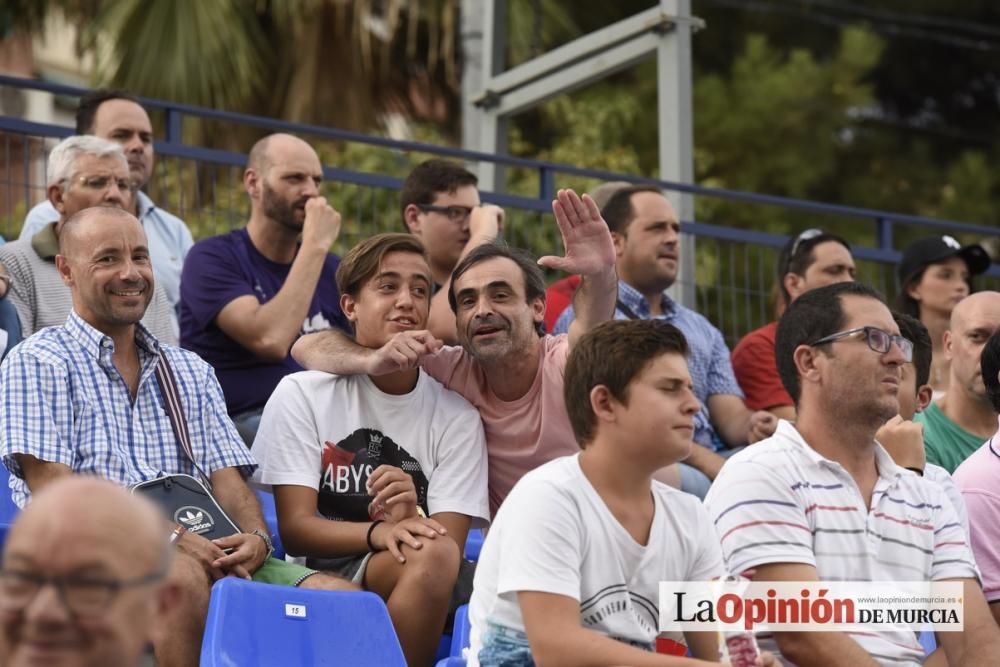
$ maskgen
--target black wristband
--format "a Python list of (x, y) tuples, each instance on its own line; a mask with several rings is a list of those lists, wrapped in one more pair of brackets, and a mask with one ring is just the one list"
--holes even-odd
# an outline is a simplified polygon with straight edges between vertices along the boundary
[(924, 475), (924, 470), (918, 468), (912, 467), (906, 467), (906, 469), (913, 472), (919, 476), (923, 477)]
[(366, 536), (366, 540), (369, 551), (373, 552), (377, 551), (375, 547), (372, 542), (371, 538), (374, 530), (378, 525), (384, 522), (383, 520), (374, 520), (370, 525), (367, 532)]

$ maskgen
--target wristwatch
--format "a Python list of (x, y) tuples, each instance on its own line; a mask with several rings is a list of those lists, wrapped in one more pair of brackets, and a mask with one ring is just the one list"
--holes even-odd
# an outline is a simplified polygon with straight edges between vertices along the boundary
[(256, 535), (262, 539), (267, 549), (267, 553), (264, 560), (265, 562), (270, 559), (274, 552), (274, 549), (272, 541), (269, 535), (258, 529), (254, 529), (250, 534)]

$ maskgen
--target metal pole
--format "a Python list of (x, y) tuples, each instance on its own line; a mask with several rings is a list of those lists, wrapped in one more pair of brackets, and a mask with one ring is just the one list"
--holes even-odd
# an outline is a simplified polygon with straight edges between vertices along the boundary
[[(463, 26), (479, 24), (478, 72), (468, 74), (477, 78), (475, 85), (463, 75), (463, 109), (470, 123), (462, 132), (466, 147), (493, 154), (507, 153), (507, 120), (489, 109), (492, 105), (489, 99), (476, 105), (471, 101), (473, 92), (486, 89), (493, 76), (501, 72), (505, 64), (507, 9), (507, 0), (463, 0)], [(504, 177), (502, 168), (492, 162), (483, 161), (478, 164), (477, 172), (480, 190), (496, 192), (503, 191)], [(468, 33), (462, 32), (475, 39), (474, 31), (471, 27)]]
[[(660, 179), (677, 182), (694, 184), (693, 149), (691, 39), (690, 0), (660, 0), (660, 6), (667, 15), (679, 18), (670, 34), (660, 41), (657, 51), (658, 100), (658, 131)], [(695, 277), (695, 244), (693, 235), (682, 233), (680, 253), (681, 259), (677, 280), (670, 290), (671, 296), (686, 307), (696, 308)], [(694, 222), (694, 200), (692, 195), (670, 191), (667, 195), (682, 222)]]

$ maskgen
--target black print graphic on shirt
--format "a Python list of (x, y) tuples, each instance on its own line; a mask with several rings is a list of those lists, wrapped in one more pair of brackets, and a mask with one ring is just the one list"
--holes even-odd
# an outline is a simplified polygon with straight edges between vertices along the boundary
[(418, 461), (392, 439), (375, 429), (362, 428), (355, 431), (337, 443), (325, 441), (322, 454), (322, 472), (318, 502), (319, 512), (328, 519), (348, 521), (369, 521), (368, 506), (372, 498), (365, 489), (371, 473), (382, 464), (398, 467), (411, 476), (416, 489), (418, 505), (428, 514), (427, 499), (428, 480)]
[[(611, 616), (623, 613), (630, 614), (642, 629), (652, 636), (657, 633), (659, 619), (657, 605), (651, 600), (628, 589), (625, 584), (613, 584), (602, 589), (586, 600), (582, 601), (580, 607), (583, 624), (589, 627), (597, 626)], [(617, 639), (631, 644), (635, 643), (621, 638)]]

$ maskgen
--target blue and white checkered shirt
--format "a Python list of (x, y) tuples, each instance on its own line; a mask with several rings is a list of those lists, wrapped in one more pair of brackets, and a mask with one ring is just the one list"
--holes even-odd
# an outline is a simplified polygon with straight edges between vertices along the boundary
[[(709, 396), (717, 394), (731, 394), (743, 398), (743, 393), (738, 384), (731, 365), (730, 352), (720, 332), (704, 316), (673, 301), (667, 294), (663, 293), (661, 306), (664, 314), (653, 318), (648, 303), (643, 295), (623, 281), (618, 281), (618, 299), (640, 319), (661, 319), (674, 325), (684, 334), (690, 349), (688, 364), (696, 396), (703, 406), (695, 418), (694, 441), (715, 451), (725, 448), (710, 421), (706, 402)], [(555, 325), (553, 334), (566, 333), (575, 316), (572, 304), (561, 315)], [(614, 319), (623, 320), (629, 318), (622, 310), (616, 309)]]
[(64, 325), (45, 328), (15, 347), (0, 366), (0, 454), (11, 473), (11, 492), (13, 501), (22, 508), (31, 496), (14, 455), (27, 454), (43, 461), (61, 463), (78, 473), (96, 475), (127, 486), (170, 474), (197, 474), (175, 437), (155, 373), (159, 353), (165, 354), (175, 377), (195, 457), (206, 474), (222, 468), (239, 467), (244, 476), (250, 475), (257, 466), (227, 415), (224, 399), (212, 367), (192, 352), (159, 343), (143, 326), (136, 325), (136, 339), (141, 367), (138, 392), (133, 404), (127, 385), (112, 362), (113, 339), (92, 328), (73, 311)]

